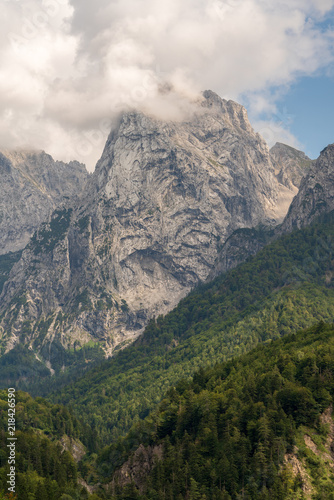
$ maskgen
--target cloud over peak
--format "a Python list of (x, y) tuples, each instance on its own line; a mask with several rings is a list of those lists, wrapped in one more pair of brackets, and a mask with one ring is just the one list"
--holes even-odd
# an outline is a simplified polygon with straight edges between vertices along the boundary
[[(0, 68), (0, 141), (3, 147), (32, 146), (45, 149), (58, 158), (67, 159), (75, 158), (88, 163), (91, 169), (101, 153), (111, 120), (124, 107), (129, 106), (160, 113), (167, 118), (175, 119), (181, 106), (182, 96), (188, 96), (192, 100), (204, 88), (211, 88), (223, 97), (247, 101), (254, 116), (268, 110), (275, 112), (275, 97), (270, 88), (287, 85), (300, 75), (311, 74), (333, 62), (333, 31), (322, 22), (334, 5), (334, 0), (277, 0), (274, 4), (268, 0), (190, 0), (159, 3), (149, 0), (100, 0), (93, 2), (86, 0), (29, 0), (25, 2), (1, 0), (2, 24), (6, 29), (1, 31)], [(161, 95), (161, 87), (166, 84), (172, 86), (174, 92)]]

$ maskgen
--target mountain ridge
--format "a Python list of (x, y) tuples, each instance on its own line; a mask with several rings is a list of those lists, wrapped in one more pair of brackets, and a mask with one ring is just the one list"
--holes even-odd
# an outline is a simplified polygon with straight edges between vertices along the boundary
[(58, 161), (54, 161), (52, 157), (43, 151), (22, 150), (18, 151), (1, 150), (0, 156), (0, 230), (2, 235), (0, 243), (0, 254), (22, 250), (26, 245), (35, 231), (43, 221), (47, 221), (52, 212), (59, 206), (80, 194), (89, 176), (83, 164), (73, 161), (68, 164)]
[(109, 355), (119, 343), (131, 341), (139, 335), (151, 317), (168, 312), (195, 286), (206, 279), (213, 268), (222, 244), (238, 227), (250, 227), (265, 222), (271, 224), (279, 217), (275, 212), (278, 206), (281, 187), (276, 177), (267, 145), (249, 124), (246, 111), (240, 104), (220, 99), (214, 92), (206, 91), (195, 114), (186, 122), (163, 122), (134, 111), (124, 113), (117, 126), (110, 134), (103, 153), (78, 203), (70, 210), (66, 207), (54, 213), (49, 222), (40, 227), (13, 268), (0, 298), (1, 326), (7, 337), (2, 339), (2, 344), (7, 350), (20, 341), (26, 342), (52, 365), (51, 349), (68, 348), (98, 340)]
[(331, 144), (322, 150), (319, 157), (313, 165), (308, 173), (302, 180), (299, 191), (297, 195), (292, 202), (286, 217), (280, 228), (280, 233), (290, 231), (294, 228), (300, 228), (310, 223), (320, 214), (332, 210), (334, 206), (334, 144)]

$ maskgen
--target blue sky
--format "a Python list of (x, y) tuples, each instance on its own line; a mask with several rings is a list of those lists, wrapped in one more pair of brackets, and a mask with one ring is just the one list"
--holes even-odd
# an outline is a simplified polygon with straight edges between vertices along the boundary
[(319, 75), (319, 76), (301, 78), (296, 83), (292, 85), (288, 93), (277, 102), (278, 108), (285, 110), (289, 122), (288, 127), (300, 144), (306, 154), (312, 158), (317, 158), (321, 150), (329, 144), (334, 142), (334, 76)]
[[(272, 104), (274, 109), (269, 109), (262, 112), (252, 112), (252, 100), (245, 96), (245, 105), (250, 107), (250, 116), (257, 130), (264, 133), (271, 146), (275, 139), (294, 146), (302, 150), (311, 158), (315, 159), (328, 144), (334, 143), (334, 66), (333, 62), (334, 56), (334, 8), (327, 10), (323, 16), (305, 18), (305, 24), (310, 23), (315, 30), (327, 40), (328, 44), (326, 48), (328, 54), (318, 68), (313, 69), (306, 64), (299, 70), (300, 76), (291, 76), (291, 81), (284, 82), (281, 86), (274, 86), (267, 91), (267, 102)], [(269, 122), (269, 131), (264, 124)], [(256, 126), (258, 121), (260, 125)]]

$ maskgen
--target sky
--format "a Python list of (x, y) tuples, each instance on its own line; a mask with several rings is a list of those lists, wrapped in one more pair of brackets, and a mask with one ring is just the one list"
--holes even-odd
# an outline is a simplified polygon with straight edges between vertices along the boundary
[(246, 106), (252, 124), (271, 146), (278, 140), (303, 150), (313, 158), (329, 143), (334, 142), (333, 112), (334, 108), (334, 0), (206, 0), (171, 0), (167, 2), (147, 0), (5, 0), (0, 0), (0, 149), (27, 148), (42, 149), (65, 162), (75, 159), (85, 163), (91, 171), (101, 155), (108, 133), (119, 113), (124, 109), (135, 108), (163, 119), (181, 120), (189, 103), (197, 99), (202, 90), (211, 89), (224, 98), (235, 100)]
[(289, 128), (294, 135), (301, 149), (311, 158), (317, 158), (321, 150), (329, 144), (334, 142), (334, 76), (324, 74), (322, 75), (302, 78), (291, 86), (290, 90), (278, 103), (278, 107), (282, 110), (289, 110), (288, 116)]

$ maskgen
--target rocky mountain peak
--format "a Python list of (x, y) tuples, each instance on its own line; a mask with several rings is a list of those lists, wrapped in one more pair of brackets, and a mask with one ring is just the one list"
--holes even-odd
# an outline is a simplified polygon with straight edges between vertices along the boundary
[[(273, 178), (274, 170), (270, 160), (268, 148), (264, 141), (255, 133), (249, 123), (246, 110), (240, 104), (222, 99), (212, 91), (204, 91), (204, 101), (199, 104), (194, 104), (192, 117), (180, 122), (162, 121), (136, 111), (124, 113), (109, 136), (101, 159), (96, 166), (95, 180), (90, 187), (92, 193), (103, 188), (105, 196), (109, 199), (117, 198), (118, 207), (124, 204), (128, 207), (138, 204), (142, 206), (147, 202), (151, 205), (154, 198), (156, 206), (161, 202), (156, 198), (157, 190), (154, 182), (160, 183), (161, 166), (165, 165), (165, 171), (170, 173), (169, 179), (174, 179), (178, 172), (179, 181), (187, 179), (186, 186), (179, 182), (179, 187), (188, 193), (194, 193), (197, 188), (190, 184), (190, 174), (192, 184), (199, 174), (223, 178), (226, 182), (225, 191), (232, 184), (242, 182), (245, 190), (252, 189), (255, 185), (261, 199), (260, 204), (268, 219), (275, 219), (275, 213), (270, 211), (275, 209), (279, 192), (279, 185)], [(181, 165), (187, 165), (187, 177), (181, 175)], [(254, 182), (247, 184), (246, 178), (254, 176)], [(264, 215), (256, 214), (262, 221)], [(144, 181), (146, 189), (142, 189)]]
[(2, 175), (9, 174), (11, 171), (12, 165), (10, 161), (4, 154), (0, 152), (0, 175)]
[(334, 143), (322, 150), (319, 157), (311, 166), (310, 170), (301, 181), (299, 191), (292, 203), (280, 230), (281, 232), (285, 232), (308, 225), (318, 216), (322, 213), (330, 211), (334, 209)]
[[(135, 111), (124, 113), (109, 135), (103, 154), (81, 197), (69, 210), (56, 211), (49, 222), (38, 230), (24, 252), (20, 261), (13, 268), (0, 299), (0, 310), (7, 349), (22, 340), (53, 364), (52, 346), (72, 347), (93, 340), (102, 342), (107, 353), (111, 353), (116, 346), (130, 341), (138, 335), (151, 317), (166, 313), (197, 284), (205, 280), (214, 268), (223, 243), (236, 229), (277, 222), (282, 187), (277, 179), (267, 145), (250, 126), (245, 109), (236, 103), (222, 99), (210, 91), (205, 91), (202, 102), (194, 106), (194, 113), (181, 121), (163, 121)], [(21, 304), (14, 311), (10, 308), (13, 303)], [(42, 341), (40, 335), (40, 324), (44, 325)], [(291, 197), (293, 193), (284, 187)]]
[(217, 94), (210, 90), (207, 90), (203, 92), (204, 101), (202, 103), (202, 107), (210, 109), (220, 116), (218, 118), (223, 118), (226, 123), (227, 124), (235, 128), (238, 128), (247, 132), (248, 133), (254, 134), (253, 128), (249, 122), (247, 112), (245, 108), (241, 105), (236, 102), (231, 100), (227, 100), (220, 98)]
[(277, 142), (270, 150), (271, 160), (275, 168), (275, 173), (279, 182), (290, 189), (299, 188), (302, 178), (307, 174), (315, 160), (311, 160), (305, 153), (290, 146)]
[(334, 143), (329, 145), (321, 151), (319, 159), (319, 163), (321, 163), (321, 168), (326, 168), (329, 170), (327, 171), (332, 171), (334, 167), (334, 161), (333, 163), (334, 155)]

